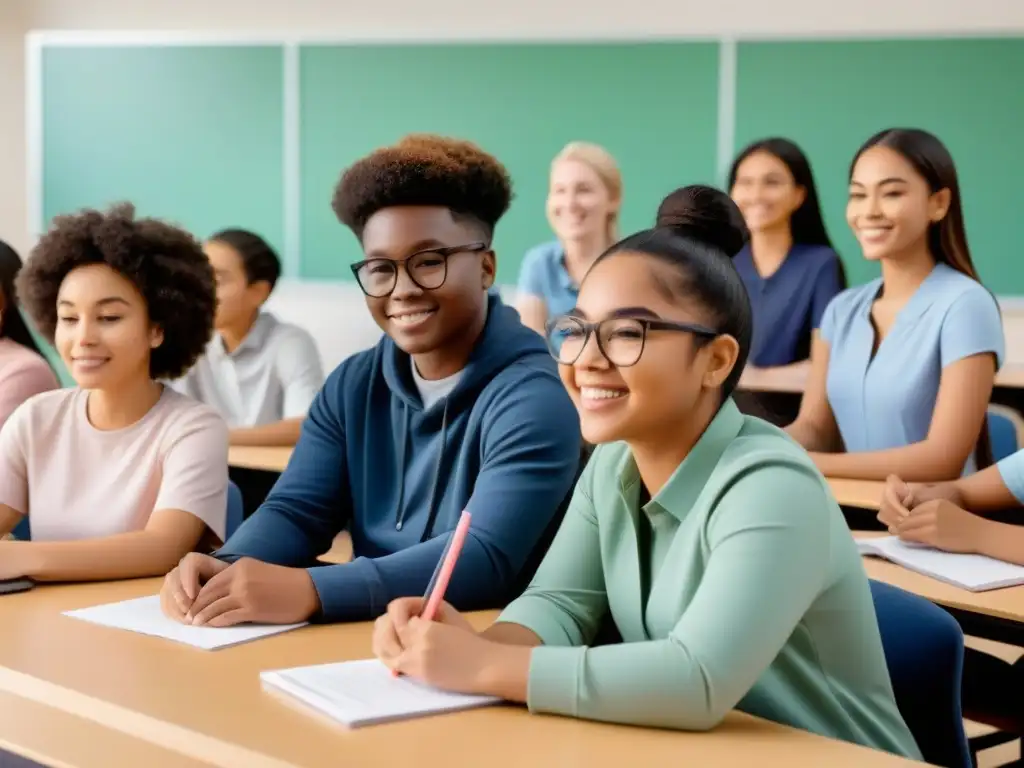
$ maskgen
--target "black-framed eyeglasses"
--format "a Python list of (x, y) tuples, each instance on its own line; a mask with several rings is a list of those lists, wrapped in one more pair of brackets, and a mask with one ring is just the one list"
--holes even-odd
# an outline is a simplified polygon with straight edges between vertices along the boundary
[(650, 318), (625, 317), (619, 318), (614, 317), (591, 323), (571, 315), (564, 315), (550, 319), (546, 325), (546, 338), (550, 354), (562, 365), (572, 365), (580, 358), (591, 335), (595, 336), (599, 350), (608, 362), (617, 367), (631, 367), (639, 361), (643, 353), (647, 336), (650, 331), (663, 331), (686, 332), (708, 339), (720, 336), (719, 332), (703, 325)]
[(399, 260), (376, 258), (354, 263), (350, 267), (362, 291), (369, 297), (382, 298), (390, 295), (396, 288), (399, 268), (404, 265), (407, 274), (414, 284), (424, 290), (435, 290), (441, 287), (446, 280), (449, 257), (459, 253), (480, 252), (489, 250), (489, 244), (477, 242), (464, 245), (424, 249)]

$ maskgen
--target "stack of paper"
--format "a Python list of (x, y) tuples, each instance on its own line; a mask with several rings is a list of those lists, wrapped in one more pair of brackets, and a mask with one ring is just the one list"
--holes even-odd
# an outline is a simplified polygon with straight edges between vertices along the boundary
[(1024, 567), (980, 555), (950, 553), (925, 546), (902, 542), (897, 536), (856, 540), (860, 554), (878, 556), (909, 569), (967, 590), (976, 592), (1024, 584)]
[(349, 727), (355, 727), (491, 705), (501, 700), (494, 697), (457, 694), (438, 690), (404, 677), (394, 677), (386, 666), (376, 659), (361, 660), (293, 668), (260, 673), (264, 685), (288, 694), (301, 702)]
[(160, 608), (160, 599), (158, 595), (65, 612), (66, 616), (102, 625), (168, 639), (208, 650), (231, 646), (305, 626), (306, 623), (283, 625), (268, 625), (246, 624), (222, 628), (186, 625), (166, 617)]

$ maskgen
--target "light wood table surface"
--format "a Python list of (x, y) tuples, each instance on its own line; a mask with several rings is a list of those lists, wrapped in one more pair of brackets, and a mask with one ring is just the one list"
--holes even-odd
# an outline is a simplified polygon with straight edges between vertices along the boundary
[(854, 480), (842, 478), (827, 478), (830, 488), (838, 503), (842, 506), (873, 510), (879, 510), (885, 482), (868, 480)]
[(285, 469), (293, 451), (292, 447), (233, 446), (232, 446), (229, 449), (229, 465), (235, 467), (270, 471), (275, 472), (281, 472)]
[[(832, 768), (912, 765), (910, 761), (732, 712), (717, 730), (704, 734), (614, 726), (556, 717), (532, 716), (520, 707), (496, 707), (349, 731), (261, 688), (257, 674), (262, 670), (367, 657), (371, 624), (316, 626), (217, 651), (203, 651), (161, 639), (94, 625), (62, 616), (61, 611), (152, 594), (159, 588), (157, 579), (128, 582), (44, 587), (0, 599), (0, 695), (14, 695), (33, 703), (24, 712), (30, 723), (5, 738), (14, 750), (30, 751), (46, 719), (37, 708), (54, 709), (85, 723), (81, 728), (51, 733), (67, 756), (58, 764), (86, 768), (97, 743), (91, 736), (109, 731), (191, 759), (226, 768), (266, 768), (388, 765), (413, 760), (420, 766), (511, 768), (525, 765), (557, 768), (616, 768), (640, 760), (645, 764), (748, 765), (766, 766), (827, 765)], [(474, 614), (476, 624), (488, 622), (494, 613)], [(118, 764), (180, 765), (144, 760)]]
[[(912, 571), (878, 557), (866, 556), (862, 559), (869, 578), (884, 582), (921, 596), (939, 605), (975, 614), (1006, 620), (1024, 625), (1024, 586), (1011, 587), (980, 592), (972, 592)], [(885, 532), (859, 531), (854, 533), (855, 538), (868, 538), (889, 535)]]
[[(808, 372), (808, 367), (794, 368), (745, 369), (739, 384), (739, 388), (747, 391), (758, 392), (802, 394), (805, 388)], [(996, 387), (1013, 388), (1024, 388), (1024, 363), (1006, 363), (996, 375), (995, 383)]]

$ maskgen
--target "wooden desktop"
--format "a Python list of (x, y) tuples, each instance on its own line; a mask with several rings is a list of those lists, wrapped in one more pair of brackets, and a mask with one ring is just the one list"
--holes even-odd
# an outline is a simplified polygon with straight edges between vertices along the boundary
[[(372, 624), (314, 626), (219, 651), (203, 651), (157, 638), (94, 625), (60, 615), (63, 611), (156, 593), (159, 580), (139, 580), (126, 582), (44, 587), (0, 600), (0, 707), (26, 700), (18, 726), (0, 725), (0, 743), (9, 750), (73, 768), (92, 768), (98, 750), (127, 750), (157, 768), (185, 768), (201, 763), (223, 767), (270, 768), (389, 764), (412, 758), (422, 766), (548, 766), (589, 768), (616, 767), (639, 759), (648, 764), (667, 764), (791, 766), (796, 763), (831, 766), (899, 766), (913, 763), (884, 753), (828, 739), (734, 712), (711, 733), (687, 733), (599, 724), (565, 718), (529, 715), (523, 707), (499, 707), (349, 731), (261, 687), (258, 674), (261, 670), (368, 657)], [(477, 625), (488, 623), (494, 613), (474, 614)], [(121, 761), (121, 753), (107, 752), (108, 761)]]

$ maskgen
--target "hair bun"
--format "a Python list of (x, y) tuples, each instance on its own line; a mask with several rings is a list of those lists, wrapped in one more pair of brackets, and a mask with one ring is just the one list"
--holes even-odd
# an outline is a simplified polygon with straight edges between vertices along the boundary
[(657, 211), (656, 227), (670, 229), (676, 233), (705, 243), (722, 251), (731, 258), (743, 248), (749, 237), (749, 233), (738, 207), (726, 193), (714, 187), (703, 185), (689, 185), (675, 190), (664, 198)]

